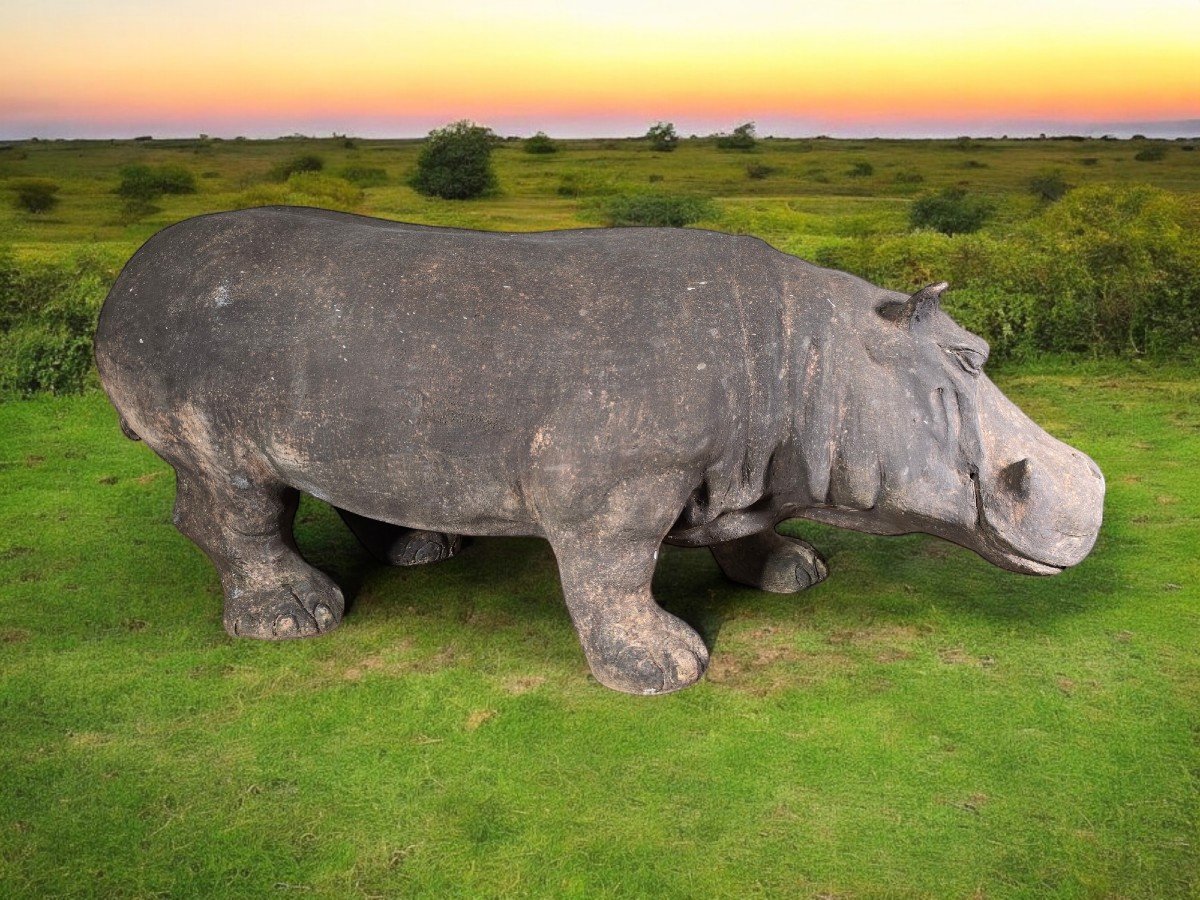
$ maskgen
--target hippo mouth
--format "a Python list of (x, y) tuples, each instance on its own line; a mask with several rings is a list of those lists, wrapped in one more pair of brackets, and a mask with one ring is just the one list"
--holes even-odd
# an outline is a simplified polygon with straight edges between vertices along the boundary
[(1014, 547), (989, 520), (986, 513), (981, 479), (976, 471), (972, 471), (970, 476), (974, 487), (976, 510), (976, 527), (978, 534), (983, 536), (983, 547), (972, 547), (991, 562), (1005, 569), (1020, 574), (1043, 576), (1055, 575), (1064, 571), (1068, 566), (1051, 563), (1023, 554)]
[(1009, 551), (999, 551), (996, 563), (1007, 570), (1022, 574), (1044, 576), (1055, 575), (1064, 571), (1066, 567), (1044, 562)]

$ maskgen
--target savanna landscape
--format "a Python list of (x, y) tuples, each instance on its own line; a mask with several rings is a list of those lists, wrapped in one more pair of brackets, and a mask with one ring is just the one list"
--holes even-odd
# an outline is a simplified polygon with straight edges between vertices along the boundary
[[(1200, 895), (1200, 253), (1200, 141), (1060, 139), (865, 140), (759, 139), (746, 148), (686, 137), (659, 153), (645, 140), (494, 141), (492, 185), (476, 200), (422, 195), (411, 183), (423, 142), (342, 138), (19, 141), (0, 144), (0, 743), (0, 894), (25, 897), (284, 896), (824, 897), (1187, 897)], [(757, 235), (781, 250), (906, 291), (947, 279), (946, 309), (992, 344), (991, 377), (1046, 430), (1092, 455), (1108, 478), (1105, 524), (1093, 555), (1076, 569), (1046, 580), (1013, 575), (932, 536), (881, 538), (791, 521), (781, 529), (809, 540), (828, 558), (830, 579), (796, 596), (769, 595), (725, 582), (707, 551), (665, 548), (654, 585), (662, 604), (701, 631), (713, 654), (707, 679), (681, 694), (643, 699), (606, 691), (590, 677), (563, 605), (552, 552), (542, 540), (478, 538), (458, 557), (429, 566), (393, 570), (374, 564), (325, 503), (304, 498), (295, 528), (302, 552), (341, 584), (351, 604), (341, 629), (315, 640), (271, 644), (230, 639), (221, 628), (219, 579), (205, 557), (171, 526), (172, 471), (142, 445), (124, 439), (92, 368), (89, 339), (101, 301), (124, 261), (155, 231), (193, 214), (275, 203), (318, 206), (419, 223), (511, 231), (665, 223)]]

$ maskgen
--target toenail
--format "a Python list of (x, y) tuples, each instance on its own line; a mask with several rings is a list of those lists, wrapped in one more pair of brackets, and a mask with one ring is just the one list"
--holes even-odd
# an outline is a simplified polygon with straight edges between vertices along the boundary
[(313, 615), (319, 627), (323, 629), (327, 627), (332, 621), (334, 617), (330, 609), (324, 603), (318, 603), (313, 610)]
[(291, 615), (284, 615), (277, 618), (274, 625), (274, 631), (275, 635), (286, 635), (295, 633), (298, 629), (298, 624), (295, 618)]

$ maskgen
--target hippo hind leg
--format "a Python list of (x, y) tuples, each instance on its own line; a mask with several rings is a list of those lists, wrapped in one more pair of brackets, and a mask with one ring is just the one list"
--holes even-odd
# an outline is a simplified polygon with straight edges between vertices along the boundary
[(423, 530), (411, 529), (372, 519), (335, 507), (348, 528), (375, 559), (381, 563), (393, 566), (408, 566), (426, 564), (446, 559), (457, 554), (463, 548), (462, 538), (456, 535)]
[(298, 501), (297, 490), (271, 481), (255, 482), (245, 475), (199, 474), (176, 466), (177, 492), (174, 513), (175, 526), (204, 551), (219, 572), (224, 593), (224, 627), (230, 635), (268, 640), (280, 640), (312, 636), (336, 628), (344, 613), (344, 598), (332, 580), (305, 562), (299, 554), (291, 529)]
[(827, 565), (818, 552), (809, 544), (799, 539), (783, 536), (770, 529), (759, 533), (711, 546), (711, 551), (723, 573), (729, 580), (770, 592), (784, 594), (797, 592), (823, 581), (828, 575)]

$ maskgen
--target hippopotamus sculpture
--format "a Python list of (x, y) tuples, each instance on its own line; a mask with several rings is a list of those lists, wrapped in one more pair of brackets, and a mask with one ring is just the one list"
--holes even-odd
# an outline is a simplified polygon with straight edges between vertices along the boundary
[(594, 675), (610, 688), (644, 695), (678, 690), (702, 677), (709, 654), (696, 631), (655, 604), (650, 585), (661, 544), (709, 548), (728, 579), (783, 594), (824, 580), (827, 566), (809, 543), (775, 533), (776, 524), (795, 516), (875, 534), (926, 532), (965, 546), (1004, 569), (1047, 576), (1080, 562), (1093, 546), (1101, 521), (1104, 481), (1092, 459), (1046, 434), (1003, 396), (983, 372), (989, 347), (939, 309), (940, 283), (909, 296), (783, 254), (756, 238), (668, 228), (593, 229), (517, 234), (428, 227), (305, 208), (269, 207), (194, 217), (155, 234), (130, 260), (103, 305), (95, 342), (98, 371), (128, 436), (138, 437), (176, 469), (175, 522), (210, 558), (222, 577), (225, 629), (234, 635), (276, 640), (317, 635), (339, 625), (345, 604), (336, 584), (302, 560), (291, 533), (299, 491), (333, 504), (372, 553), (398, 564), (432, 561), (454, 553), (461, 535), (538, 535), (552, 544), (569, 612)]

